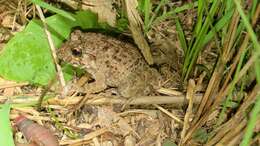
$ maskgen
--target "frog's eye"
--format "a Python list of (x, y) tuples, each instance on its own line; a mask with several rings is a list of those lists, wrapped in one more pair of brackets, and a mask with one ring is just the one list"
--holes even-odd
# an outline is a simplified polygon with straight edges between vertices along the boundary
[(71, 49), (72, 55), (79, 57), (83, 56), (82, 55), (82, 50), (81, 49), (73, 48), (75, 49)]

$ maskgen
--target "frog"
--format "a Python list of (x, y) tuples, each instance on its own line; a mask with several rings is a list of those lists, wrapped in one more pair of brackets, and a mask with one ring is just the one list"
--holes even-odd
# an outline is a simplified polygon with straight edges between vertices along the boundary
[(81, 68), (87, 71), (92, 77), (95, 81), (91, 83), (85, 85), (84, 88), (87, 93), (97, 93), (102, 91), (110, 87), (116, 88), (117, 92), (124, 97), (131, 97), (151, 94), (159, 85), (162, 79), (160, 74), (157, 69), (149, 66), (142, 55), (137, 47), (133, 44), (123, 40), (111, 36), (96, 32), (84, 32), (80, 30), (76, 30), (71, 33), (69, 40), (66, 41), (58, 51), (57, 54), (60, 59), (73, 65)]

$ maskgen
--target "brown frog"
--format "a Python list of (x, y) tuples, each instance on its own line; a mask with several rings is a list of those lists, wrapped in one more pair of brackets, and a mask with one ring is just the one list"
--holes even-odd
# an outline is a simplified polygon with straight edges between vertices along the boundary
[(138, 95), (148, 95), (152, 90), (154, 86), (158, 86), (161, 79), (161, 75), (154, 68), (150, 68), (137, 48), (133, 45), (117, 39), (116, 38), (99, 33), (87, 32), (83, 32), (79, 30), (75, 30), (71, 35), (70, 40), (64, 43), (62, 47), (58, 51), (58, 56), (63, 60), (70, 63), (81, 67), (91, 74), (95, 81), (86, 85), (85, 88), (87, 93), (94, 93), (99, 92), (109, 87), (117, 87), (119, 94), (125, 97), (132, 97)]

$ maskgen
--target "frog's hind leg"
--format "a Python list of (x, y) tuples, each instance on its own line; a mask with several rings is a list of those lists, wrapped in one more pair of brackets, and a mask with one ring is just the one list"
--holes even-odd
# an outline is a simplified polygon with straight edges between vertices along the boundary
[(124, 81), (118, 86), (118, 90), (119, 94), (123, 96), (124, 97), (128, 97), (126, 98), (137, 96), (145, 95), (149, 94), (150, 90), (151, 89), (147, 86), (149, 86), (147, 82), (148, 81), (142, 80), (143, 79), (139, 77), (141, 76), (130, 76), (132, 77), (128, 77), (128, 79)]

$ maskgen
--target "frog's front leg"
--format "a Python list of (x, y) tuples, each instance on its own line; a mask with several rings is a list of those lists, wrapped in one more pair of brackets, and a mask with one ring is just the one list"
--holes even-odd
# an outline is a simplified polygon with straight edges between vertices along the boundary
[(91, 83), (85, 84), (84, 89), (86, 93), (97, 93), (102, 91), (106, 89), (107, 87), (105, 80), (106, 80), (105, 77), (105, 75), (104, 74), (100, 72), (96, 72), (95, 75), (95, 81)]

